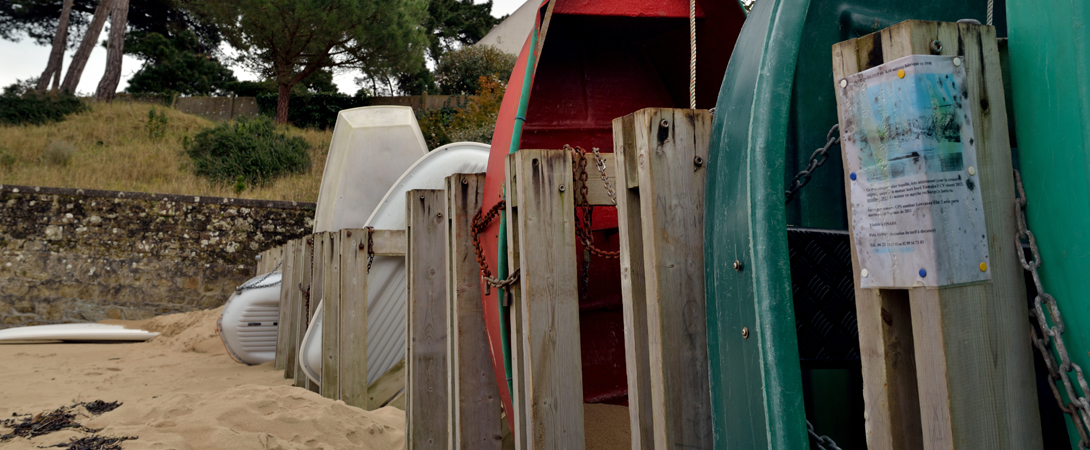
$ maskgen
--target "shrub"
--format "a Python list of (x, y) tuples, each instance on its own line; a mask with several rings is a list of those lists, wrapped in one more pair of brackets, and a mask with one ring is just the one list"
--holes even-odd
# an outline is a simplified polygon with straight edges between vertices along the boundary
[(149, 138), (154, 141), (160, 140), (165, 134), (168, 121), (165, 111), (154, 107), (150, 109), (149, 108), (148, 119), (146, 126)]
[(453, 142), (466, 141), (490, 144), (498, 116), (498, 112), (505, 92), (505, 85), (494, 77), (481, 76), (478, 80), (479, 89), (466, 105), (456, 107), (448, 104), (436, 110), (418, 110), (416, 114), (418, 122), (427, 144), (432, 149)]
[(52, 140), (47, 145), (43, 151), (42, 158), (42, 162), (50, 165), (59, 166), (67, 166), (70, 162), (77, 150), (75, 146), (63, 140)]
[(266, 116), (252, 119), (241, 118), (236, 122), (222, 123), (199, 132), (193, 139), (184, 141), (185, 151), (192, 161), (195, 174), (217, 181), (258, 185), (280, 176), (292, 173), (303, 173), (311, 167), (311, 161), (308, 153), (309, 145), (302, 137), (290, 137), (282, 131)]
[(475, 93), (482, 87), (478, 84), (481, 76), (501, 80), (508, 80), (517, 58), (502, 51), (493, 46), (483, 45), (475, 45), (449, 52), (444, 55), (438, 65), (435, 77), (437, 85), (443, 93), (448, 94)]
[(15, 125), (22, 125), (26, 124), (37, 125), (63, 121), (69, 115), (85, 111), (87, 107), (80, 99), (71, 94), (58, 92), (40, 93), (28, 88), (25, 82), (18, 82), (5, 88), (0, 98), (0, 124)]

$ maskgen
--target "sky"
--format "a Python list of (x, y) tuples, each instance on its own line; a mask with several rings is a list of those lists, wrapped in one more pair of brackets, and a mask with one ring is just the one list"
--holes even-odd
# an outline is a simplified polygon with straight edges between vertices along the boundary
[[(5, 61), (0, 66), (0, 87), (9, 86), (17, 81), (40, 76), (46, 66), (51, 47), (38, 45), (29, 38), (25, 37), (18, 42), (14, 42), (0, 39), (0, 61)], [(101, 46), (95, 46), (85, 68), (76, 93), (91, 95), (95, 91), (105, 69), (106, 49)], [(353, 80), (361, 75), (357, 72), (335, 73), (334, 82), (343, 93), (350, 94), (355, 93), (358, 87)], [(122, 78), (117, 90), (122, 91), (127, 87), (129, 77), (140, 68), (141, 61), (125, 54), (122, 64)], [(493, 0), (492, 15), (499, 17), (512, 12), (522, 5), (524, 0)], [(256, 80), (257, 76), (238, 67), (231, 67), (237, 77), (242, 80)], [(62, 70), (66, 72), (74, 50), (70, 49), (66, 52)], [(104, 29), (100, 39), (104, 40), (108, 33)], [(228, 54), (234, 49), (226, 49)]]

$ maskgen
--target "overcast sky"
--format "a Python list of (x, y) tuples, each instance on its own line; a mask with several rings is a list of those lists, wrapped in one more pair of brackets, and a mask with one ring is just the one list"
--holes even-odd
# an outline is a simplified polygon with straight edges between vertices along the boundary
[[(0, 87), (7, 86), (19, 80), (40, 76), (46, 65), (51, 47), (36, 45), (30, 38), (24, 38), (18, 42), (14, 42), (0, 39), (0, 78)], [(96, 88), (105, 69), (106, 49), (101, 46), (95, 46), (84, 70), (77, 92), (84, 94), (92, 94)], [(352, 95), (358, 88), (353, 80), (359, 76), (359, 72), (348, 72), (335, 75), (334, 81), (342, 92)], [(118, 88), (120, 92), (125, 89), (132, 74), (140, 68), (140, 61), (125, 54), (122, 65), (122, 78)], [(512, 12), (522, 5), (525, 0), (493, 0), (492, 14), (498, 17)], [(258, 78), (253, 74), (246, 72), (237, 67), (231, 67), (239, 79), (250, 80)], [(64, 66), (62, 70), (66, 71), (74, 50), (67, 50), (65, 56)], [(101, 36), (102, 41), (108, 33), (104, 30)]]

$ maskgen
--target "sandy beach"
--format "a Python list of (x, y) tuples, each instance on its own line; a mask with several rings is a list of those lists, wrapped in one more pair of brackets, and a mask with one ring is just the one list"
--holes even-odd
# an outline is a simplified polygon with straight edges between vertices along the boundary
[[(132, 344), (0, 344), (0, 418), (12, 418), (14, 414), (37, 414), (75, 403), (97, 400), (123, 402), (121, 407), (99, 416), (83, 415), (77, 420), (88, 428), (101, 429), (100, 436), (137, 436), (121, 445), (125, 449), (335, 449), (398, 450), (404, 448), (404, 412), (392, 406), (368, 412), (293, 386), (269, 363), (252, 367), (235, 362), (227, 354), (214, 330), (219, 309), (163, 316), (124, 325), (163, 333), (149, 342)], [(629, 447), (628, 412), (624, 406), (586, 405), (587, 449), (618, 449)], [(83, 431), (65, 430), (30, 439), (18, 437), (0, 444), (4, 449), (35, 449), (90, 435)], [(0, 426), (0, 435), (10, 432)]]

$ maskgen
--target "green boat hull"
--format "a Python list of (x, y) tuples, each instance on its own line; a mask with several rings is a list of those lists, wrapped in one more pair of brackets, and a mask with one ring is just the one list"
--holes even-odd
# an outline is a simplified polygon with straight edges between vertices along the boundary
[[(895, 2), (884, 0), (855, 0), (847, 2), (823, 0), (758, 0), (742, 30), (719, 92), (710, 144), (706, 196), (705, 257), (709, 358), (715, 445), (717, 449), (808, 449), (802, 368), (799, 358), (787, 239), (787, 226), (845, 230), (847, 224), (840, 158), (833, 155), (789, 206), (785, 206), (785, 186), (798, 170), (806, 166), (813, 150), (824, 145), (829, 128), (836, 123), (835, 93), (833, 89), (831, 46), (836, 42), (864, 35), (909, 19), (948, 21), (969, 18), (985, 21), (986, 0)], [(836, 385), (851, 377), (810, 377), (811, 382)], [(814, 405), (808, 406), (817, 415), (827, 412)], [(860, 394), (842, 386), (845, 396)], [(997, 19), (1005, 17), (999, 8)]]
[[(1090, 370), (1090, 290), (1086, 289), (1090, 265), (1090, 144), (1090, 4), (1084, 0), (1008, 0), (1010, 71), (1015, 122), (1015, 134), (1020, 166), (1028, 200), (1027, 219), (1039, 247), (1042, 264), (1039, 270), (1044, 289), (1056, 298), (1066, 326), (1064, 337), (1072, 362)], [(1078, 435), (1069, 419), (1067, 423), (1072, 448), (1077, 448)]]

